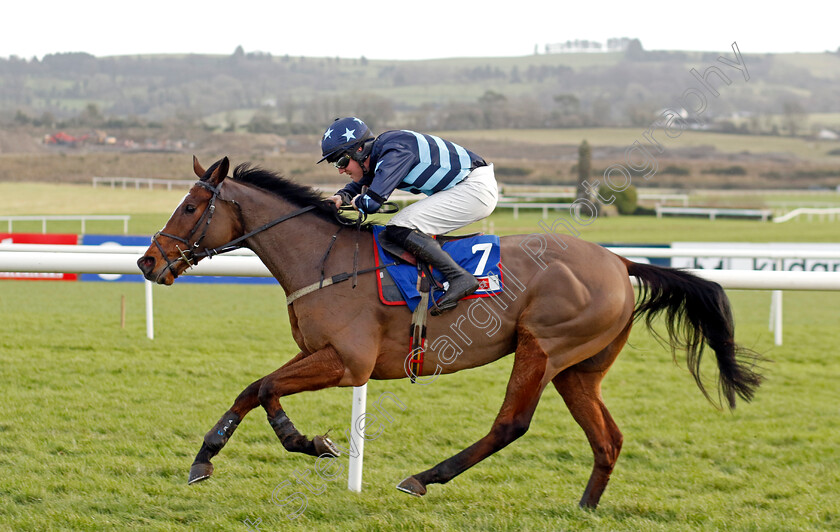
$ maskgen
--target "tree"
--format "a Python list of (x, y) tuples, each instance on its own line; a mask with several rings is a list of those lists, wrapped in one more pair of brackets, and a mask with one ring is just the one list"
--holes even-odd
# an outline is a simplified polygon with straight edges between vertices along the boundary
[(580, 108), (580, 101), (578, 97), (573, 94), (567, 93), (555, 95), (553, 99), (557, 106), (557, 111), (553, 113), (556, 118), (558, 127), (572, 127), (581, 125)]
[(274, 114), (272, 108), (263, 106), (256, 111), (249, 122), (245, 127), (248, 132), (253, 133), (274, 133), (277, 129), (274, 123)]
[(225, 127), (224, 132), (235, 132), (237, 128), (237, 120), (236, 115), (232, 111), (228, 111), (225, 115)]
[(576, 199), (584, 199), (592, 201), (592, 191), (591, 187), (584, 184), (590, 178), (591, 172), (591, 148), (587, 141), (583, 140), (578, 151), (579, 157), (577, 167), (578, 175)]
[(17, 124), (22, 125), (26, 125), (32, 122), (31, 117), (30, 117), (25, 113), (19, 109), (15, 112), (14, 122)]
[(43, 126), (51, 128), (55, 127), (56, 119), (52, 112), (44, 111), (41, 116), (39, 120), (33, 120), (33, 124), (39, 126)]
[(795, 137), (798, 131), (805, 128), (808, 116), (803, 107), (798, 101), (786, 101), (783, 105), (784, 126), (790, 136)]
[(598, 126), (604, 126), (610, 123), (612, 110), (610, 100), (600, 97), (592, 103), (592, 117), (593, 125)]
[(629, 61), (638, 61), (643, 60), (645, 56), (645, 52), (641, 43), (639, 39), (633, 39), (628, 42), (627, 47), (625, 51), (625, 59)]
[(101, 112), (97, 104), (93, 103), (88, 103), (83, 111), (79, 115), (79, 124), (94, 127), (99, 126), (104, 121), (104, 117)]
[(488, 128), (503, 127), (507, 125), (505, 119), (507, 98), (502, 94), (488, 89), (478, 100), (479, 105), (482, 110), (484, 117), (484, 126)]

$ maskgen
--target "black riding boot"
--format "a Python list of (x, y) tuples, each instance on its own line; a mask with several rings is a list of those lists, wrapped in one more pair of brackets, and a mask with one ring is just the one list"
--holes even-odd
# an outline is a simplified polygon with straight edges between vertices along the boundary
[(436, 315), (456, 307), (459, 300), (474, 293), (479, 285), (475, 277), (458, 265), (447, 252), (443, 251), (435, 239), (421, 232), (415, 230), (409, 232), (402, 243), (405, 248), (420, 260), (429, 264), (443, 274), (449, 283), (449, 287), (445, 293), (436, 303), (438, 310), (433, 308), (431, 314)]

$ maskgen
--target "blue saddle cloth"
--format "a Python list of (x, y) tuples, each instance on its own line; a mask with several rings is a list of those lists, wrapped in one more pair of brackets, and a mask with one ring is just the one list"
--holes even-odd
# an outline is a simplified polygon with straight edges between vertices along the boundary
[[(476, 276), (479, 282), (479, 289), (467, 299), (497, 295), (503, 291), (499, 237), (494, 235), (478, 235), (473, 237), (447, 241), (441, 247), (460, 265), (469, 272)], [(380, 300), (387, 305), (407, 305), (412, 313), (421, 300), (417, 285), (418, 271), (416, 266), (409, 264), (396, 264), (379, 271), (378, 281)], [(384, 230), (384, 226), (374, 226), (373, 231), (377, 266), (389, 264), (395, 261), (379, 244), (379, 233)], [(433, 269), (433, 276), (441, 283), (445, 282), (445, 277)], [(439, 298), (442, 293), (438, 292), (430, 298), (430, 307), (435, 299)], [(395, 285), (396, 290), (387, 290)]]

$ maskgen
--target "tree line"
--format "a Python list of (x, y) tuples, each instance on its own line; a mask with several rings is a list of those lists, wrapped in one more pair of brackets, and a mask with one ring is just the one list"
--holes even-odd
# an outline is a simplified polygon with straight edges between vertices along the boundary
[[(685, 52), (645, 51), (636, 40), (622, 53), (586, 54), (597, 58), (573, 61), (563, 54), (526, 56), (521, 58), (419, 61), (374, 61), (363, 58), (318, 58), (279, 56), (259, 52), (247, 53), (239, 46), (232, 55), (176, 55), (97, 57), (84, 53), (49, 54), (40, 59), (0, 58), (0, 123), (43, 126), (124, 127), (167, 125), (207, 126), (209, 117), (223, 115), (221, 127), (259, 132), (308, 133), (320, 131), (333, 117), (350, 114), (362, 116), (376, 129), (392, 126), (433, 129), (553, 128), (595, 126), (647, 126), (658, 110), (666, 107), (690, 85), (689, 68), (713, 61), (717, 55)], [(809, 113), (840, 112), (839, 67), (830, 76), (769, 54), (745, 56), (755, 83), (731, 89), (707, 115), (717, 117), (720, 128), (755, 133), (803, 134)], [(833, 53), (819, 59), (840, 65), (840, 55)], [(769, 116), (784, 116), (783, 122), (765, 120)], [(729, 120), (737, 113), (743, 120)]]

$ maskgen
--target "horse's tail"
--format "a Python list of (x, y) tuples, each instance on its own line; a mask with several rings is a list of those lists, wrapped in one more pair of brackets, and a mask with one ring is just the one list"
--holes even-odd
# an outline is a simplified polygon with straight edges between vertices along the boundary
[(640, 290), (634, 314), (634, 321), (644, 317), (648, 329), (659, 338), (666, 340), (652, 328), (653, 320), (663, 311), (672, 352), (675, 358), (677, 346), (686, 350), (688, 368), (698, 386), (707, 399), (714, 403), (703, 385), (700, 375), (701, 358), (706, 343), (715, 352), (719, 373), (718, 386), (719, 392), (726, 400), (730, 409), (734, 409), (736, 394), (748, 402), (752, 399), (755, 391), (762, 381), (761, 375), (754, 370), (755, 363), (763, 358), (753, 351), (736, 344), (734, 340), (734, 324), (728, 298), (720, 285), (682, 270), (637, 263), (622, 258), (630, 275), (638, 278)]

